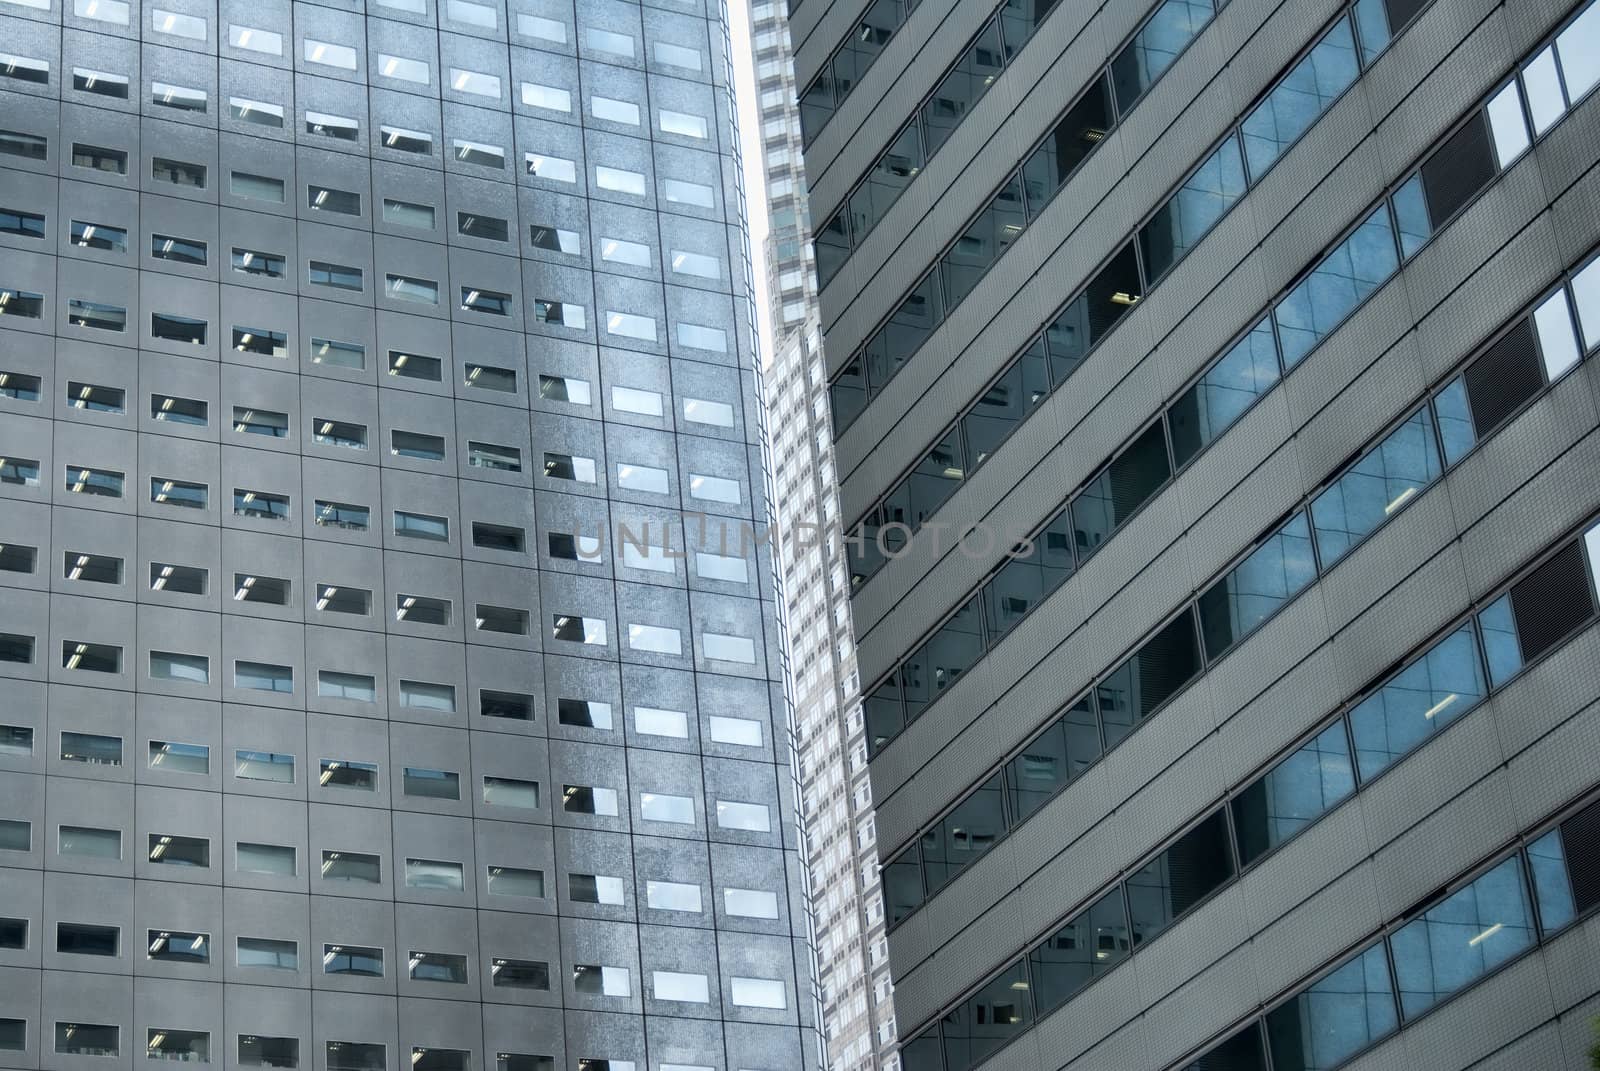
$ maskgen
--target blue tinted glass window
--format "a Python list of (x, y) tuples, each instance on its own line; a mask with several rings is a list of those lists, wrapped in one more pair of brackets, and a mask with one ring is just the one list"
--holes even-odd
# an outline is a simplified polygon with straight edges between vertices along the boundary
[(1381, 205), (1273, 309), (1278, 326), (1285, 366), (1291, 368), (1376, 289), (1391, 277), (1399, 264), (1387, 206)]
[(1322, 565), (1325, 570), (1344, 555), (1356, 543), (1398, 511), (1439, 476), (1441, 465), (1429, 408), (1425, 405), (1358, 461), (1312, 502), (1311, 512)]
[(1299, 512), (1269, 537), (1245, 560), (1203, 594), (1198, 605), (1207, 658), (1215, 659), (1314, 579), (1316, 572), (1309, 527), (1304, 512)]
[(1248, 864), (1287, 840), (1354, 792), (1355, 778), (1345, 727), (1342, 719), (1321, 732), (1240, 793), (1232, 802), (1235, 831), (1242, 864)]
[(1354, 39), (1348, 17), (1334, 25), (1317, 45), (1301, 60), (1244, 121), (1242, 128), (1251, 176), (1258, 181), (1289, 146), (1303, 134), (1359, 75)]
[(1113, 61), (1111, 71), (1119, 113), (1126, 114), (1144, 93), (1176, 59), (1212, 18), (1214, 11), (1213, 0), (1167, 0)]
[(1390, 938), (1403, 1013), (1411, 1019), (1534, 944), (1534, 929), (1519, 856), (1512, 856), (1393, 934)]
[(1175, 463), (1181, 467), (1234, 421), (1259, 397), (1276, 384), (1280, 376), (1277, 348), (1270, 320), (1263, 318), (1171, 406), (1169, 417)]
[(1231, 135), (1218, 148), (1184, 183), (1140, 231), (1139, 238), (1147, 279), (1153, 281), (1160, 278), (1198, 242), (1246, 190), (1243, 160), (1237, 138)]
[(1426, 740), (1430, 735), (1473, 706), (1485, 692), (1473, 628), (1465, 624), (1351, 710), (1349, 715), (1361, 779), (1368, 780)]
[(1421, 175), (1417, 174), (1395, 191), (1392, 197), (1398, 229), (1402, 258), (1410, 258), (1432, 235), (1432, 224)]
[(1398, 1026), (1398, 1014), (1385, 951), (1381, 942), (1345, 963), (1266, 1016), (1266, 1026), (1274, 1071), (1321, 1071), (1335, 1066), (1371, 1042), (1393, 1031)]
[(1014, 824), (1018, 823), (1048, 801), (1059, 790), (1091, 765), (1101, 753), (1098, 725), (1090, 696), (1085, 695), (1073, 703), (1061, 717), (1023, 748), (1022, 752), (1007, 764), (1007, 777)]
[(1458, 376), (1434, 397), (1434, 404), (1446, 465), (1453, 464), (1463, 456), (1475, 445), (1477, 438), (1466, 390), (1464, 377)]
[(1548, 935), (1573, 920), (1576, 914), (1575, 906), (1565, 858), (1564, 846), (1559, 829), (1554, 829), (1529, 845), (1527, 853), (1542, 932)]
[(1522, 668), (1523, 661), (1509, 594), (1506, 594), (1479, 613), (1478, 620), (1487, 659), (1491, 686), (1497, 687), (1506, 682)]

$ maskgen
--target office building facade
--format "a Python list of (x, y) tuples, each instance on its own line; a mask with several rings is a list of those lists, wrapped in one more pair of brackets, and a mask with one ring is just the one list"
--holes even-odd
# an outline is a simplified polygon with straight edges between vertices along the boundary
[(1161, 0), (1129, 4), (804, 1), (791, 12), (841, 502), (848, 551), (901, 1060), (908, 1071), (1587, 1067), (1600, 978), (1570, 969), (1595, 941), (1600, 774), (1584, 755), (1600, 730), (1596, 611), (1600, 349), (1600, 6), (1578, 0)]
[(317, 1071), (803, 1071), (817, 1062), (771, 565), (762, 541), (768, 510), (725, 14), (716, 4), (548, 0), (346, 3), (12, 0), (0, 4), (0, 473), (0, 1067), (84, 1071), (165, 1061)]

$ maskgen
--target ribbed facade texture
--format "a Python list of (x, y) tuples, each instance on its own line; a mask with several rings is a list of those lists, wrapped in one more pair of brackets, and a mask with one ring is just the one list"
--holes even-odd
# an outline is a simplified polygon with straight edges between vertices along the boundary
[(0, 776), (0, 1067), (86, 1071), (172, 1060), (225, 1068), (385, 1071), (804, 1071), (819, 1065), (767, 518), (770, 511), (724, 9), (694, 0), (387, 0), (361, 3), (3, 0), (0, 4)]
[(1600, 537), (1600, 6), (1588, 0), (1045, 0), (804, 0), (789, 12), (839, 490), (901, 1064), (909, 1071), (1330, 1071), (1335, 1068), (1588, 1068), (1600, 987), (1592, 967), (1600, 929), (1600, 636), (1596, 624)]

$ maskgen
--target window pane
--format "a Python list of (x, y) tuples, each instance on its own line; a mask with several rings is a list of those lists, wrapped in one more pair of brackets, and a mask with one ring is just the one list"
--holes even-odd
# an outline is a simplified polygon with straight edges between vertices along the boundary
[(1020, 175), (1014, 175), (956, 241), (940, 262), (948, 307), (958, 305), (976, 286), (979, 281), (1020, 235), (1026, 224)]
[(1312, 501), (1311, 514), (1322, 567), (1325, 571), (1361, 539), (1393, 515), (1440, 474), (1441, 464), (1429, 407), (1423, 406)]
[(1145, 278), (1152, 282), (1160, 278), (1197, 243), (1245, 191), (1247, 184), (1238, 140), (1231, 135), (1183, 184), (1139, 232), (1140, 247), (1144, 258)]
[(1074, 993), (1127, 956), (1131, 946), (1122, 890), (1119, 886), (1069, 921), (1030, 953), (1035, 1000), (1042, 1012), (1064, 1002)]
[(1285, 366), (1290, 368), (1304, 357), (1352, 311), (1393, 274), (1399, 262), (1387, 206), (1383, 203), (1274, 308), (1274, 315), (1279, 328)]
[(1013, 825), (1024, 819), (1095, 761), (1101, 753), (1098, 725), (1090, 697), (1085, 695), (1068, 707), (1067, 711), (1007, 764), (1006, 777), (1010, 793)]
[(977, 39), (940, 83), (920, 113), (921, 124), (926, 131), (928, 156), (936, 153), (993, 83), (1005, 65), (998, 20), (992, 20), (977, 34)]
[(1213, 0), (1167, 0), (1112, 62), (1111, 71), (1119, 112), (1124, 115), (1210, 21), (1214, 11)]
[(1512, 596), (1507, 593), (1477, 615), (1488, 665), (1490, 683), (1493, 688), (1502, 685), (1522, 668), (1523, 659), (1512, 607)]
[(996, 843), (1007, 830), (1004, 808), (1004, 793), (1001, 775), (997, 773), (919, 838), (928, 891), (936, 890), (969, 865)]
[(1182, 914), (1208, 896), (1232, 877), (1234, 871), (1224, 812), (1219, 809), (1155, 858), (1131, 875), (1127, 881), (1133, 945), (1137, 947), (1158, 935)]
[(1215, 659), (1274, 612), (1315, 578), (1316, 569), (1306, 515), (1301, 511), (1253, 551), (1250, 556), (1202, 595), (1198, 604), (1207, 658)]
[(1519, 856), (1512, 856), (1396, 932), (1390, 939), (1403, 1013), (1409, 1020), (1532, 945), (1535, 937)]
[(1259, 106), (1243, 121), (1242, 130), (1252, 179), (1258, 181), (1292, 143), (1297, 140), (1360, 74), (1350, 20), (1343, 17), (1288, 74)]
[(942, 1018), (942, 1029), (946, 1066), (951, 1069), (975, 1067), (986, 1057), (1032, 1025), (1033, 1005), (1024, 962), (1019, 960)]
[(1431, 734), (1474, 705), (1485, 692), (1475, 637), (1470, 623), (1464, 625), (1361, 702), (1349, 714), (1361, 778), (1367, 781), (1405, 754), (1424, 742)]
[(975, 597), (966, 604), (921, 648), (902, 667), (907, 704), (907, 721), (912, 720), (956, 682), (964, 672), (982, 656), (984, 650), (979, 599)]
[(1231, 804), (1241, 863), (1245, 866), (1293, 836), (1351, 794), (1356, 786), (1344, 722), (1342, 718), (1313, 738), (1236, 796)]
[(1380, 942), (1322, 978), (1265, 1017), (1274, 1071), (1318, 1071), (1334, 1067), (1359, 1050), (1398, 1027), (1398, 1015), (1384, 947)]
[(1156, 421), (1137, 438), (1072, 500), (1072, 511), (1076, 546), (1080, 557), (1091, 554), (1166, 482), (1171, 472), (1163, 423)]
[(1107, 747), (1117, 742), (1181, 689), (1200, 672), (1202, 661), (1195, 636), (1193, 614), (1186, 609), (1097, 685), (1097, 698)]

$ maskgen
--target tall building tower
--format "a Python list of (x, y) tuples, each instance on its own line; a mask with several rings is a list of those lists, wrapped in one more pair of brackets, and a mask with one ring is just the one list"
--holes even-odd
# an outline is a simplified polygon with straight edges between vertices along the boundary
[(0, 1067), (87, 1071), (162, 1061), (319, 1071), (805, 1071), (817, 1062), (770, 561), (759, 540), (767, 514), (724, 11), (695, 1), (392, 0), (356, 3), (4, 0), (0, 90), (0, 704)]
[(778, 517), (783, 538), (777, 562), (787, 602), (794, 732), (817, 961), (816, 980), (829, 1066), (834, 1071), (897, 1067), (894, 1019), (865, 733), (849, 606), (848, 562), (842, 540), (824, 358), (822, 354), (798, 112), (786, 6), (778, 0), (753, 5), (752, 30), (768, 208), (766, 265), (773, 352), (764, 377)]
[(1561, 966), (1582, 958), (1600, 899), (1600, 769), (1580, 760), (1600, 733), (1597, 629), (1600, 289), (1600, 8), (1590, 0), (1141, 0), (1131, 4), (808, 0), (791, 13), (840, 490), (847, 539), (901, 1054), (907, 1071), (1323, 1071), (1342, 1066), (1586, 1068), (1600, 979)]

